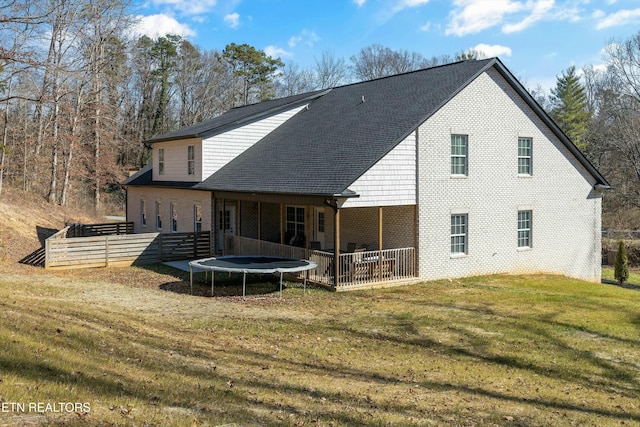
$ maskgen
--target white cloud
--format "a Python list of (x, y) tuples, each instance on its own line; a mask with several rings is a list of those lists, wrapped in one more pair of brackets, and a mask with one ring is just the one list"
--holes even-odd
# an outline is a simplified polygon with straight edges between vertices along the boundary
[(431, 22), (427, 22), (418, 29), (423, 32), (427, 32), (430, 31), (431, 27)]
[(600, 30), (612, 27), (625, 25), (630, 24), (634, 24), (640, 22), (640, 9), (635, 9), (631, 10), (621, 10), (617, 12), (605, 16), (602, 14), (596, 17), (601, 18), (596, 25), (596, 29)]
[(156, 15), (142, 16), (137, 16), (138, 22), (133, 31), (138, 36), (145, 35), (151, 38), (155, 38), (169, 34), (176, 34), (186, 37), (195, 36), (196, 32), (187, 25), (179, 22), (171, 16), (164, 14), (154, 14)]
[(264, 49), (265, 54), (275, 59), (276, 58), (280, 58), (280, 59), (288, 57), (292, 57), (293, 55), (292, 53), (285, 50), (276, 46), (270, 45), (265, 48)]
[(529, 27), (536, 22), (546, 17), (554, 6), (555, 0), (541, 0), (534, 4), (529, 15), (519, 22), (515, 24), (505, 24), (502, 28), (503, 33), (507, 34), (521, 31)]
[(455, 0), (456, 9), (451, 12), (451, 20), (445, 32), (448, 36), (451, 34), (461, 36), (476, 33), (499, 24), (503, 21), (505, 15), (521, 11), (524, 7), (522, 3), (511, 0), (495, 0), (491, 1), (481, 0)]
[(197, 15), (207, 13), (213, 10), (217, 3), (217, 0), (151, 0), (151, 3), (157, 6), (164, 6), (188, 15)]
[(506, 56), (508, 57), (512, 55), (512, 50), (508, 47), (500, 45), (490, 45), (481, 43), (477, 45), (471, 49), (479, 54), (479, 59), (491, 58), (501, 56)]
[(224, 21), (229, 27), (234, 28), (234, 29), (238, 27), (240, 22), (239, 23), (240, 15), (237, 13), (233, 13), (225, 15), (224, 20)]
[(313, 47), (315, 43), (321, 39), (315, 32), (311, 30), (303, 29), (300, 34), (290, 37), (288, 44), (289, 48), (293, 48), (302, 43), (303, 44), (309, 47)]
[(365, 4), (366, 0), (353, 0), (358, 6), (359, 7), (363, 6)]

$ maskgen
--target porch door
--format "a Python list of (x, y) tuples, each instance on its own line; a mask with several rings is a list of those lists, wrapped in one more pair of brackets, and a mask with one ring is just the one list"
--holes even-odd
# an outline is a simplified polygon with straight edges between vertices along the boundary
[(316, 208), (315, 211), (315, 240), (320, 242), (321, 247), (324, 248), (326, 247), (325, 240), (325, 212), (324, 208)]
[(219, 213), (218, 230), (219, 228), (218, 239), (218, 247), (221, 248), (223, 247), (223, 241), (224, 235), (235, 235), (237, 219), (237, 213), (236, 206), (232, 205), (226, 205), (223, 213), (220, 207)]

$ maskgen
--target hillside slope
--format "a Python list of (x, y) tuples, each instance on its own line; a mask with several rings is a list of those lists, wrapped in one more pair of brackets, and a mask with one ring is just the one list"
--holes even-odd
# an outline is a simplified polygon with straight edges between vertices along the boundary
[(6, 270), (42, 246), (46, 238), (69, 223), (89, 223), (104, 222), (99, 218), (95, 217), (92, 213), (76, 208), (65, 207), (49, 204), (41, 197), (33, 194), (5, 187), (0, 198), (0, 269)]

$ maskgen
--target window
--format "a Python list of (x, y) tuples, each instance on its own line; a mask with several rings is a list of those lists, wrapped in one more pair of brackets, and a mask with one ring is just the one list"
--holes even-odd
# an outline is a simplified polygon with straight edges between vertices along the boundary
[(175, 202), (171, 202), (170, 205), (171, 226), (171, 232), (177, 232), (177, 205)]
[(202, 210), (201, 206), (195, 204), (194, 209), (194, 232), (198, 232), (202, 231)]
[(317, 226), (318, 230), (316, 230), (320, 233), (324, 233), (325, 231), (325, 216), (324, 212), (318, 212), (318, 222)]
[(523, 175), (532, 175), (532, 138), (518, 138), (518, 174)]
[(188, 150), (187, 164), (188, 170), (188, 175), (194, 175), (195, 173), (195, 149), (193, 145), (187, 146)]
[(296, 241), (304, 238), (305, 232), (305, 209), (301, 207), (297, 207), (287, 206), (286, 225), (286, 230), (288, 239), (290, 244), (295, 245)]
[(146, 201), (142, 198), (140, 201), (140, 215), (141, 215), (140, 219), (141, 225), (142, 227), (146, 227), (147, 223), (146, 204)]
[(467, 165), (468, 147), (468, 135), (451, 135), (451, 175), (467, 175), (468, 171)]
[(531, 247), (532, 216), (532, 211), (518, 211), (518, 248), (527, 248)]
[(156, 228), (161, 231), (162, 227), (161, 208), (161, 203), (158, 201), (157, 200), (155, 205), (156, 215)]
[(159, 148), (158, 151), (158, 171), (159, 175), (163, 175), (164, 173), (164, 148)]
[(462, 215), (451, 215), (451, 254), (467, 254), (467, 220), (468, 218), (466, 214)]

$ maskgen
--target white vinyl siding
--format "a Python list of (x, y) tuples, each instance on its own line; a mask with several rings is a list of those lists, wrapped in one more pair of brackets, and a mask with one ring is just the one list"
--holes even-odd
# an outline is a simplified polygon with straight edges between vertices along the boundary
[(400, 143), (352, 184), (348, 188), (358, 194), (358, 198), (349, 199), (341, 206), (345, 208), (360, 207), (383, 206), (416, 205), (416, 132), (412, 133)]
[(202, 180), (202, 157), (201, 153), (202, 147), (202, 142), (198, 139), (187, 139), (189, 140), (160, 142), (153, 144), (153, 179), (161, 181), (176, 181), (193, 182)]
[(203, 176), (206, 178), (214, 173), (286, 121), (294, 115), (306, 107), (304, 105), (263, 119), (253, 123), (249, 123), (241, 127), (208, 138), (203, 141)]

